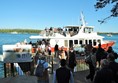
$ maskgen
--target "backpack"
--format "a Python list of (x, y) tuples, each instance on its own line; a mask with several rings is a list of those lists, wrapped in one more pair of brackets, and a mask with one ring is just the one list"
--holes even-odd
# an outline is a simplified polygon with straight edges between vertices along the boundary
[(91, 55), (92, 56), (91, 54), (89, 55), (85, 58), (85, 62), (88, 64), (92, 63)]
[(39, 77), (43, 77), (43, 74), (45, 70), (44, 65), (45, 62), (41, 63), (41, 61), (40, 60), (39, 63), (36, 69), (35, 75)]

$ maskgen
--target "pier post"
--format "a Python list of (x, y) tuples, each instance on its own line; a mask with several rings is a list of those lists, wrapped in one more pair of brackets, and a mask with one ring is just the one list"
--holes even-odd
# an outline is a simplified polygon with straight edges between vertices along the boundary
[(6, 78), (7, 77), (6, 72), (6, 63), (4, 63), (4, 77)]
[(14, 63), (11, 63), (11, 76), (15, 76), (14, 73)]

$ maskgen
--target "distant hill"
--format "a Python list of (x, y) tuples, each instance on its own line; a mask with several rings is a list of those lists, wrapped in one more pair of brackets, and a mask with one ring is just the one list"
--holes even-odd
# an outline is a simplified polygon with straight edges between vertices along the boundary
[[(21, 33), (41, 33), (42, 30), (36, 29), (0, 29), (0, 33), (10, 33), (14, 32)], [(99, 34), (118, 34), (118, 32), (96, 32)]]
[(10, 33), (14, 32), (21, 33), (39, 33), (43, 30), (31, 29), (0, 29), (0, 33)]

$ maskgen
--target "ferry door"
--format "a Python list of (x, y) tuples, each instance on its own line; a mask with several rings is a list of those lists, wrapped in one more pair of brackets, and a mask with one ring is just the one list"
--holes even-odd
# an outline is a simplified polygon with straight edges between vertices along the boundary
[(69, 40), (69, 47), (73, 47), (73, 40)]

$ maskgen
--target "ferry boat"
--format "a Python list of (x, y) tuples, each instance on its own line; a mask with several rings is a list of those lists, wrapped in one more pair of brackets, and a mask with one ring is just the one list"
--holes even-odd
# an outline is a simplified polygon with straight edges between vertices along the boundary
[(78, 26), (71, 26), (73, 25), (67, 26), (66, 26), (62, 29), (50, 29), (50, 31), (44, 30), (42, 36), (41, 34), (36, 36), (30, 36), (30, 39), (48, 39), (51, 47), (53, 52), (54, 50), (54, 48), (57, 43), (60, 49), (63, 45), (66, 49), (69, 49), (71, 47), (80, 47), (84, 45), (87, 45), (91, 43), (93, 47), (96, 47), (97, 48), (99, 43), (100, 45), (101, 43), (102, 48), (106, 50), (107, 50), (109, 46), (112, 46), (116, 43), (113, 41), (104, 40), (103, 41), (104, 37), (97, 34), (97, 32), (94, 32), (94, 26), (86, 26), (86, 22), (85, 22), (83, 14), (81, 12), (81, 17), (82, 25), (80, 26), (76, 25)]

